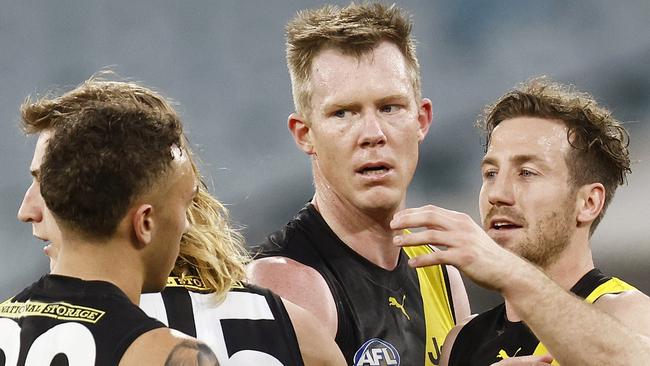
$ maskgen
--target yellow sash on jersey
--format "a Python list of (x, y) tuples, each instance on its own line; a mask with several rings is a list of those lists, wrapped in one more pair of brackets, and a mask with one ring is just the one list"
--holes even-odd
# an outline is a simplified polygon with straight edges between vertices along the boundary
[[(619, 279), (614, 277), (599, 286), (595, 289), (586, 297), (585, 301), (592, 304), (599, 298), (604, 295), (609, 294), (616, 294), (632, 290), (636, 290), (636, 288), (630, 285)], [(544, 355), (549, 353), (545, 346), (540, 342), (533, 353), (533, 355)], [(560, 364), (554, 360), (552, 364), (553, 365), (559, 366)]]
[[(439, 364), (440, 356), (440, 349), (449, 331), (455, 326), (451, 302), (448, 297), (448, 293), (442, 268), (440, 265), (434, 265), (421, 268), (417, 268), (417, 272), (421, 296), (422, 296), (426, 330), (424, 365), (431, 366)], [(433, 252), (432, 248), (426, 244), (422, 246), (404, 247), (403, 249), (409, 258)]]

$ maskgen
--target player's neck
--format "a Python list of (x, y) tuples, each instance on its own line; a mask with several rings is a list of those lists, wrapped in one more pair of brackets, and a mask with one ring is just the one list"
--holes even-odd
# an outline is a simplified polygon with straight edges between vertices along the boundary
[(96, 243), (71, 239), (63, 242), (55, 265), (52, 270), (52, 274), (74, 277), (88, 281), (94, 280), (110, 282), (122, 290), (134, 304), (139, 302), (143, 281), (142, 274), (137, 270), (140, 268), (135, 255), (128, 255), (122, 248), (129, 244), (115, 241)]
[[(586, 274), (591, 270), (595, 268), (589, 243), (585, 240), (576, 241), (574, 240), (559, 256), (553, 263), (542, 269), (544, 273), (564, 290), (568, 291)], [(507, 320), (515, 322), (522, 320), (506, 299), (505, 302)]]
[(594, 268), (594, 265), (591, 250), (588, 244), (584, 244), (572, 243), (558, 258), (558, 259), (544, 269), (548, 276), (557, 283), (564, 289), (568, 291), (588, 272)]
[(338, 199), (327, 199), (319, 194), (318, 190), (312, 202), (331, 229), (343, 242), (360, 255), (376, 265), (387, 270), (391, 270), (395, 268), (398, 262), (400, 249), (393, 244), (393, 238), (394, 234), (389, 225), (390, 221), (397, 210), (392, 210), (388, 212), (365, 212), (354, 206), (348, 202), (344, 202)]

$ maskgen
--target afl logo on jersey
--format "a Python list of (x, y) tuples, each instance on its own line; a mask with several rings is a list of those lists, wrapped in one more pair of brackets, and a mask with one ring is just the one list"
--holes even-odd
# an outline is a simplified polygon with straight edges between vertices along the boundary
[(357, 351), (354, 356), (354, 366), (393, 366), (391, 365), (400, 366), (400, 357), (396, 348), (388, 342), (378, 338), (374, 338), (365, 342)]

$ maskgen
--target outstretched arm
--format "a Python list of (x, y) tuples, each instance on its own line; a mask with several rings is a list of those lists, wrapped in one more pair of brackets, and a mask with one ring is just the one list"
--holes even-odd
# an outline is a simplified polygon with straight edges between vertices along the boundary
[[(395, 243), (400, 246), (419, 245), (430, 243), (447, 249), (411, 259), (408, 263), (417, 267), (438, 264), (452, 264), (481, 286), (499, 291), (560, 364), (583, 365), (609, 364), (615, 359), (617, 364), (634, 365), (645, 365), (650, 357), (650, 318), (650, 303), (645, 295), (638, 297), (626, 315), (644, 324), (642, 332), (638, 327), (632, 327), (622, 318), (599, 309), (598, 304), (591, 306), (563, 289), (535, 266), (495, 243), (468, 215), (430, 205), (418, 208), (404, 210), (395, 215), (391, 225), (394, 230), (422, 227), (426, 230), (395, 236)], [(620, 312), (624, 305), (622, 301), (615, 307)]]

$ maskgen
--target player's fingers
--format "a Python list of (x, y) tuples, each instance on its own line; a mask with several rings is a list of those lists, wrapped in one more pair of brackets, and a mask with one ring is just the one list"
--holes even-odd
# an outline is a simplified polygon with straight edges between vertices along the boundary
[(448, 251), (436, 251), (434, 252), (414, 257), (408, 260), (408, 264), (412, 267), (416, 268), (440, 264), (451, 264), (451, 257), (448, 253)]
[(395, 214), (390, 224), (392, 229), (396, 230), (401, 229), (422, 227), (433, 228), (443, 228), (445, 220), (445, 210), (436, 206), (430, 205), (403, 210)]
[(399, 211), (395, 213), (394, 217), (398, 217), (406, 215), (410, 215), (419, 213), (427, 211), (436, 211), (445, 210), (442, 208), (434, 205), (428, 204), (430, 205), (426, 205), (419, 207), (411, 208), (407, 208)]
[(442, 246), (453, 246), (453, 242), (448, 240), (447, 241), (449, 234), (446, 232), (433, 229), (431, 229), (413, 233), (404, 232), (395, 236), (393, 239), (395, 245), (404, 247), (405, 246), (429, 245)]

